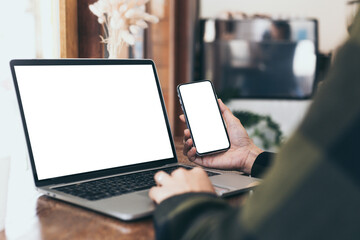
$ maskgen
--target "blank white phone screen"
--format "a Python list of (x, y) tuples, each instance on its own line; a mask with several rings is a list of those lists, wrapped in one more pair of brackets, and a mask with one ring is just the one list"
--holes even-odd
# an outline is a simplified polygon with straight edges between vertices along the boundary
[(15, 70), (36, 168), (39, 180), (117, 167), (170, 158), (174, 157), (153, 69), (151, 63), (142, 65), (90, 65), (26, 66), (15, 66)]
[(211, 83), (207, 81), (182, 85), (179, 88), (184, 109), (185, 110), (189, 126), (191, 130), (193, 140), (195, 144), (198, 153), (208, 153), (214, 151), (225, 149), (229, 147), (229, 142), (221, 115), (218, 107)]

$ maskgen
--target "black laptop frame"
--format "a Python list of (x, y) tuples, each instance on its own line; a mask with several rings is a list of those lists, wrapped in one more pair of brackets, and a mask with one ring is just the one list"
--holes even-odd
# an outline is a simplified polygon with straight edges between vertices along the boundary
[[(178, 162), (173, 139), (165, 105), (162, 92), (154, 62), (148, 59), (80, 59), (16, 59), (10, 61), (10, 66), (19, 108), (24, 132), (34, 179), (36, 187), (40, 187), (73, 182), (108, 176), (130, 172), (145, 170), (151, 168), (161, 167), (165, 165), (177, 163)], [(172, 158), (157, 160), (149, 162), (130, 165), (89, 172), (39, 180), (38, 177), (30, 140), (23, 108), (15, 70), (15, 66), (43, 66), (41, 65), (49, 66), (72, 65), (151, 65), (153, 69), (154, 74), (160, 100), (164, 116), (173, 154)]]

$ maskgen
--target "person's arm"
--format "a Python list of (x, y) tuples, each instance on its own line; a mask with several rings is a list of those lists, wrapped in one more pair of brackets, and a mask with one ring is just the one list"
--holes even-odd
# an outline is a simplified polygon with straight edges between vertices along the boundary
[[(150, 190), (150, 197), (159, 203), (154, 214), (154, 223), (157, 239), (161, 240), (176, 239), (242, 239), (252, 238), (249, 230), (242, 227), (239, 217), (241, 213), (241, 209), (232, 207), (224, 200), (216, 196), (212, 186), (204, 171), (199, 168), (190, 171), (178, 170), (169, 175), (161, 171), (155, 175), (155, 180), (159, 186)], [(273, 161), (275, 154), (268, 152), (262, 152), (257, 156), (251, 170), (252, 177), (261, 177), (269, 168)]]
[[(157, 240), (158, 239), (231, 239), (230, 236), (239, 237), (233, 234), (239, 230), (239, 222), (234, 218), (239, 214), (239, 210), (231, 207), (223, 200), (217, 197), (213, 187), (205, 171), (200, 168), (195, 168), (189, 171), (182, 169), (175, 170), (171, 175), (161, 171), (154, 176), (158, 186), (151, 189), (148, 195), (155, 201), (160, 204), (156, 209), (154, 216), (154, 221)], [(243, 229), (242, 233), (247, 232)]]
[(154, 216), (154, 224), (156, 236), (156, 239), (161, 240), (190, 239), (196, 239), (198, 240), (205, 239), (209, 240), (214, 239), (241, 239), (242, 235), (244, 240), (251, 235), (246, 229), (243, 229), (238, 217), (240, 214), (240, 209), (231, 207), (226, 201), (217, 197), (213, 194), (205, 193), (185, 193), (187, 194), (178, 195), (164, 200), (156, 209)]
[[(184, 148), (183, 152), (185, 156), (187, 156), (189, 160), (203, 167), (214, 168), (226, 170), (236, 170), (241, 171), (247, 174), (251, 174), (251, 170), (254, 162), (258, 155), (264, 151), (255, 145), (248, 135), (245, 129), (238, 118), (235, 117), (227, 106), (219, 99), (218, 101), (221, 112), (227, 127), (227, 129), (231, 145), (230, 149), (224, 152), (216, 154), (204, 156), (197, 156), (196, 149), (193, 145), (193, 143), (189, 129), (185, 129), (184, 134)], [(181, 114), (180, 119), (185, 123), (185, 117)]]
[[(211, 239), (212, 235), (214, 239), (231, 239), (231, 235), (237, 239), (240, 235), (247, 236), (250, 234), (244, 229), (239, 229), (239, 222), (232, 219), (240, 213), (240, 209), (231, 207), (223, 200), (219, 198), (209, 190), (209, 192), (203, 193), (194, 192), (182, 194), (177, 192), (174, 197), (167, 198), (167, 195), (159, 200), (165, 199), (156, 209), (154, 216), (155, 222), (155, 227), (157, 239), (187, 239), (196, 238), (196, 236), (191, 236), (192, 233), (200, 234), (196, 231), (202, 229), (206, 231), (201, 233), (204, 239)], [(269, 169), (275, 155), (274, 153), (266, 152), (262, 152), (256, 158), (251, 170), (252, 177), (261, 177)], [(195, 186), (198, 182), (204, 183), (203, 179), (195, 179), (199, 176), (194, 176), (191, 179)], [(190, 227), (195, 231), (184, 236), (183, 233)], [(205, 230), (211, 226), (218, 226), (214, 229), (215, 233)], [(230, 234), (225, 236), (224, 229)], [(170, 186), (169, 189), (175, 189), (175, 186)], [(177, 186), (179, 181), (174, 181)], [(158, 174), (155, 179), (158, 181)], [(209, 185), (207, 189), (212, 189)], [(163, 175), (166, 179), (167, 175)], [(159, 181), (168, 180), (163, 179)]]
[(242, 209), (231, 208), (226, 202), (211, 195), (192, 193), (180, 195), (171, 195), (157, 207), (154, 217), (155, 226), (158, 239), (337, 239), (360, 239), (360, 230), (358, 225), (360, 221), (360, 176), (358, 172), (360, 168), (360, 163), (358, 155), (360, 127), (360, 96), (359, 92), (360, 84), (359, 78), (360, 74), (360, 14), (352, 28), (352, 37), (338, 52), (335, 62), (327, 79), (318, 93), (305, 119), (291, 139), (286, 143), (277, 156), (273, 166), (268, 172), (262, 184), (258, 187)]
[[(201, 157), (196, 155), (196, 149), (193, 145), (193, 143), (189, 129), (185, 129), (184, 134), (184, 148), (183, 152), (185, 156), (187, 156), (189, 160), (201, 166), (220, 169), (231, 170), (236, 170), (244, 172), (244, 173), (258, 178), (262, 177), (272, 164), (275, 155), (274, 153), (266, 152), (256, 146), (248, 135), (240, 120), (235, 117), (227, 106), (220, 100), (218, 100), (220, 109), (227, 126), (227, 129), (231, 143), (231, 147), (228, 151), (218, 154)], [(180, 119), (185, 123), (185, 117), (181, 114)]]

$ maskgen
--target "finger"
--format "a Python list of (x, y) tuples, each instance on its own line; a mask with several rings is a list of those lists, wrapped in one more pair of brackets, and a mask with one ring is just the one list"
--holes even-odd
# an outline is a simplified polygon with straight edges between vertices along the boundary
[(164, 197), (163, 195), (164, 195), (163, 191), (161, 187), (152, 187), (149, 192), (149, 197), (158, 204), (162, 201)]
[(201, 175), (206, 176), (204, 175), (208, 176), (204, 169), (200, 167), (196, 167), (191, 170), (191, 171), (195, 173), (193, 174)]
[[(209, 168), (215, 167), (213, 162), (214, 158), (210, 156), (205, 157), (205, 158), (203, 157), (199, 157), (195, 155), (195, 158), (192, 162), (198, 165), (205, 167), (211, 167)], [(195, 150), (195, 154), (196, 154), (196, 148)]]
[(150, 199), (151, 199), (155, 201), (155, 199), (156, 199), (159, 187), (152, 187), (149, 191), (148, 196), (149, 194)]
[(179, 117), (181, 121), (185, 123), (185, 118), (184, 114), (181, 114)]
[(221, 113), (224, 114), (225, 111), (230, 111), (230, 109), (223, 103), (221, 99), (218, 99), (218, 101)]
[(190, 170), (191, 171), (198, 173), (203, 172), (205, 173), (205, 171), (200, 167), (195, 167)]
[(197, 148), (193, 147), (187, 152), (187, 155), (186, 155), (191, 162), (192, 160), (192, 162), (196, 160), (196, 149)]
[(188, 170), (185, 170), (185, 169), (181, 167), (182, 168), (179, 168), (173, 171), (171, 174), (172, 177), (184, 177), (184, 176)]
[(184, 132), (183, 143), (185, 144), (187, 140), (191, 138), (191, 134), (189, 129), (185, 129)]
[(231, 125), (233, 123), (237, 122), (238, 120), (232, 113), (230, 109), (223, 103), (221, 99), (218, 99), (218, 101), (220, 109), (225, 121), (227, 126)]
[(183, 151), (183, 153), (186, 157), (188, 152), (193, 146), (193, 142), (191, 138), (189, 138), (184, 144)]
[(155, 182), (156, 182), (158, 186), (162, 186), (162, 185), (170, 180), (170, 176), (165, 172), (164, 171), (161, 171), (157, 172), (154, 176)]
[(184, 136), (183, 140), (184, 144), (190, 137), (191, 139), (191, 134), (189, 129), (185, 129), (184, 132)]
[(188, 138), (186, 140), (191, 137), (191, 133), (189, 129), (185, 129), (184, 132), (184, 137)]

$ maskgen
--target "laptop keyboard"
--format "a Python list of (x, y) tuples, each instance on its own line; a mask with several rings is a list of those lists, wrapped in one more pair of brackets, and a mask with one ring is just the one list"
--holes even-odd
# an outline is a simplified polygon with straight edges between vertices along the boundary
[[(82, 198), (93, 201), (112, 197), (133, 192), (148, 189), (156, 185), (154, 178), (155, 173), (161, 170), (165, 171), (169, 174), (178, 168), (182, 167), (186, 169), (191, 169), (191, 167), (177, 166), (172, 167), (147, 171), (124, 175), (103, 179), (96, 180), (77, 184), (69, 185), (61, 187), (53, 188), (58, 191), (59, 191)], [(206, 171), (209, 177), (220, 174), (211, 172)]]

